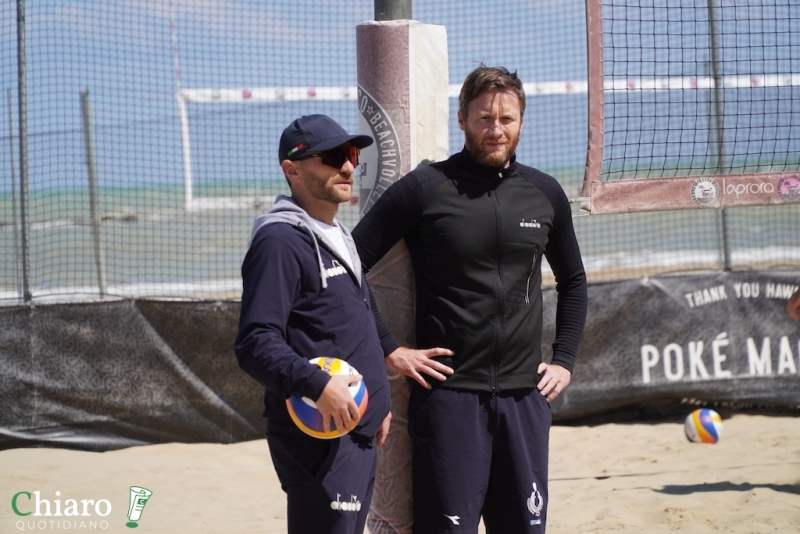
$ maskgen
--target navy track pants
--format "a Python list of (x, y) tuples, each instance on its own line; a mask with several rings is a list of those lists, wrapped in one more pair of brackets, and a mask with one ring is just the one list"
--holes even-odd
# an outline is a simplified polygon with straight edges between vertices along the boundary
[(305, 435), (293, 426), (267, 425), (267, 439), (273, 464), (283, 489), (287, 495), (287, 521), (289, 534), (363, 534), (367, 515), (373, 493), (377, 462), (376, 450), (372, 441), (348, 434), (340, 438), (329, 440), (318, 439)]
[(412, 390), (409, 403), (409, 430), (412, 442), (414, 507), (414, 533), (419, 534), (450, 533), (476, 533), (481, 515), (488, 534), (545, 533), (548, 497), (547, 489), (549, 434), (552, 418), (549, 405), (537, 390), (515, 390), (494, 396), (490, 393), (440, 389), (426, 390), (415, 384)]

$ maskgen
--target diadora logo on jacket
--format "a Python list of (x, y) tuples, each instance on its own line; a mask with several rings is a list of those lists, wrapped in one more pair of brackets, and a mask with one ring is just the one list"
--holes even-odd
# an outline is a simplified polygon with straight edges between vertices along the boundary
[(535, 219), (531, 218), (532, 219), (523, 219), (519, 222), (520, 227), (527, 228), (541, 228), (541, 224)]
[(346, 268), (340, 264), (337, 260), (332, 260), (332, 268), (325, 268), (325, 272), (328, 278), (340, 275), (346, 274), (347, 272)]

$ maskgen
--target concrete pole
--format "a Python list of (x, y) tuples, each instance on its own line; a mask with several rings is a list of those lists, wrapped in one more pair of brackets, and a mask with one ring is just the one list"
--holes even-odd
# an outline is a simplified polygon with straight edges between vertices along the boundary
[[(449, 152), (448, 120), (449, 114), (447, 45), (445, 28), (405, 19), (361, 23), (357, 28), (359, 133), (371, 135), (377, 142), (362, 151), (363, 166), (360, 187), (360, 206), (363, 215), (389, 186), (421, 163), (445, 160)], [(389, 371), (392, 401), (392, 419), (388, 444), (378, 451), (379, 461), (373, 500), (367, 524), (371, 532), (410, 534), (412, 529), (411, 446), (407, 428), (407, 408), (410, 386), (407, 378)], [(401, 242), (373, 267), (368, 277), (382, 315), (401, 344), (412, 347), (414, 343), (414, 318), (413, 271), (405, 244)]]

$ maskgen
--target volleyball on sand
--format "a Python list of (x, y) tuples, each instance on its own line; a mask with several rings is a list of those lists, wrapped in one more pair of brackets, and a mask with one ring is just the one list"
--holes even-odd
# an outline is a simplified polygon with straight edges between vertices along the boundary
[(723, 429), (722, 420), (718, 413), (710, 409), (704, 408), (697, 409), (687, 416), (685, 422), (685, 433), (688, 440), (692, 442), (713, 444), (718, 442), (721, 437)]
[[(322, 415), (318, 410), (314, 401), (306, 397), (292, 396), (286, 402), (289, 413), (292, 419), (301, 431), (313, 437), (324, 439), (333, 439), (348, 433), (352, 429), (337, 429), (333, 421), (328, 432), (324, 432)], [(338, 375), (359, 375), (358, 371), (344, 360), (328, 357), (320, 357), (309, 360), (331, 376)], [(364, 416), (368, 403), (368, 392), (363, 379), (350, 385), (349, 390), (358, 408), (360, 416)]]

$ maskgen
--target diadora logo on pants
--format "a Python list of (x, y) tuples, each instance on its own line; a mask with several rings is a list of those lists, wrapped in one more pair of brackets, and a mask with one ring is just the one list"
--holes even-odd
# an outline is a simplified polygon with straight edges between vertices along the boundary
[(351, 501), (340, 501), (341, 494), (337, 493), (337, 500), (330, 503), (331, 509), (336, 510), (347, 512), (356, 512), (361, 510), (362, 504), (358, 499), (356, 495), (351, 495)]
[(325, 269), (325, 272), (328, 278), (340, 275), (346, 274), (347, 272), (346, 268), (340, 264), (337, 260), (333, 260), (332, 263), (333, 267)]
[(460, 516), (456, 515), (452, 515), (444, 514), (445, 517), (451, 521), (453, 525), (460, 525)]

